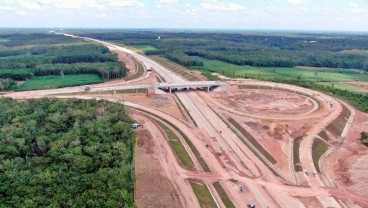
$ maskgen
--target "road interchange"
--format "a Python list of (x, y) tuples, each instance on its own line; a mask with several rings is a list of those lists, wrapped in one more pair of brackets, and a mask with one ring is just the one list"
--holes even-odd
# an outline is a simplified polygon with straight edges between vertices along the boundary
[[(227, 108), (209, 97), (205, 92), (192, 92), (180, 92), (176, 94), (195, 121), (198, 127), (192, 127), (165, 113), (152, 108), (135, 103), (110, 99), (106, 99), (112, 102), (118, 102), (135, 109), (150, 113), (156, 117), (166, 119), (185, 132), (199, 151), (211, 170), (211, 173), (204, 173), (200, 170), (194, 172), (186, 170), (178, 164), (174, 157), (162, 158), (162, 162), (168, 168), (164, 168), (168, 175), (173, 174), (179, 177), (170, 177), (180, 192), (190, 192), (190, 188), (184, 179), (193, 178), (207, 182), (211, 191), (215, 192), (211, 183), (218, 181), (224, 182), (224, 188), (237, 207), (243, 207), (250, 202), (245, 200), (237, 189), (233, 188), (231, 180), (236, 180), (250, 191), (256, 201), (254, 202), (261, 207), (305, 207), (294, 196), (309, 197), (317, 197), (323, 207), (343, 207), (334, 197), (345, 199), (348, 195), (354, 201), (368, 205), (368, 201), (364, 197), (354, 196), (350, 193), (342, 192), (328, 188), (321, 177), (305, 177), (309, 187), (297, 185), (294, 181), (286, 179), (281, 180), (270, 171), (248, 147), (244, 145), (234, 133), (211, 108), (210, 103), (216, 107)], [(314, 138), (319, 132), (340, 115), (343, 104), (337, 100), (315, 91), (293, 86), (278, 84), (283, 87), (293, 91), (305, 93), (311, 96), (318, 95), (313, 99), (327, 100), (333, 104), (334, 108), (325, 113), (325, 117), (309, 130), (304, 138), (300, 149), (301, 161), (304, 171), (310, 173), (316, 172), (312, 159), (311, 150)], [(106, 42), (88, 38), (83, 38), (89, 41), (97, 42), (129, 54), (144, 64), (146, 68), (152, 68), (169, 83), (180, 83), (188, 81), (145, 56), (136, 53), (123, 47)], [(98, 99), (98, 95), (60, 95), (67, 93), (75, 93), (84, 91), (84, 87), (73, 87), (51, 90), (11, 93), (2, 96), (12, 97), (18, 99), (38, 98), (48, 96), (60, 98)], [(128, 83), (92, 85), (91, 91), (96, 92), (153, 87), (149, 84), (134, 85), (134, 80)], [(222, 153), (221, 160), (225, 161), (231, 160), (231, 165), (227, 164), (225, 170), (218, 162), (218, 157), (209, 151), (206, 145), (210, 145), (218, 152)], [(198, 202), (193, 198), (193, 194), (188, 194), (187, 198), (184, 193), (183, 204), (189, 207), (198, 207)], [(140, 112), (137, 118), (145, 121), (155, 128), (144, 113)], [(251, 84), (274, 86), (274, 83), (252, 81)], [(170, 147), (162, 145), (166, 152), (159, 157), (170, 154)], [(225, 206), (215, 193), (215, 198), (219, 207)], [(305, 116), (319, 116), (323, 113), (314, 111)], [(344, 134), (349, 131), (349, 125), (345, 125)], [(243, 113), (242, 116), (258, 116)], [(284, 119), (299, 119), (292, 116)], [(232, 81), (227, 84), (237, 84)], [(75, 38), (79, 37), (65, 34)], [(224, 154), (228, 155), (225, 159)], [(216, 138), (215, 142), (212, 138)]]

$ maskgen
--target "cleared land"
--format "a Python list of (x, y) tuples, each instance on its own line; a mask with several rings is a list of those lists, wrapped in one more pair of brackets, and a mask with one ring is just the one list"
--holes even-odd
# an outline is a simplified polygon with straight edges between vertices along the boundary
[[(144, 208), (159, 208), (163, 207), (168, 208), (175, 206), (176, 207), (181, 207), (180, 199), (169, 179), (162, 173), (162, 168), (159, 161), (155, 156), (158, 151), (158, 147), (157, 147), (151, 134), (147, 129), (137, 130), (137, 139), (135, 153), (135, 174), (136, 180), (135, 201), (138, 206)], [(147, 170), (149, 170), (149, 174), (147, 174)]]
[(91, 74), (82, 74), (80, 75), (65, 75), (64, 77), (59, 75), (60, 76), (43, 76), (35, 77), (23, 83), (17, 90), (17, 91), (38, 90), (56, 88), (67, 87), (85, 85), (94, 84), (103, 82), (103, 79), (97, 75)]

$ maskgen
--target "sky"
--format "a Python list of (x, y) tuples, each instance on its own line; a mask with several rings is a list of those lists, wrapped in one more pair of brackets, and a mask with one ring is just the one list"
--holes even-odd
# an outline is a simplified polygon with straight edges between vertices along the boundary
[(230, 0), (226, 1), (220, 0), (0, 0), (0, 27), (27, 28), (146, 28), (179, 28), (202, 29), (251, 29), (292, 30), (346, 31), (368, 31), (368, 0)]

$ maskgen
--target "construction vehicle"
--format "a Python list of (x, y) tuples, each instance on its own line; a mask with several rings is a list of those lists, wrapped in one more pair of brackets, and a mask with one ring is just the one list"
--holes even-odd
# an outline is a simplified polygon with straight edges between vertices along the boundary
[(130, 126), (134, 129), (137, 129), (139, 127), (144, 127), (140, 124), (138, 123), (134, 123)]

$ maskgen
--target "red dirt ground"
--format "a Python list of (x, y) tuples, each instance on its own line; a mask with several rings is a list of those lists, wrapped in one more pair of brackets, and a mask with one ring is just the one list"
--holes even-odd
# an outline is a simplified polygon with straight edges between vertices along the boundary
[(148, 130), (143, 129), (136, 132), (138, 136), (135, 153), (135, 161), (136, 183), (135, 201), (138, 206), (143, 208), (147, 207), (152, 208), (161, 208), (182, 207), (181, 204), (180, 199), (169, 179), (160, 172), (162, 172), (160, 162), (155, 155), (156, 149), (152, 136)]
[(247, 112), (251, 112), (255, 114), (272, 115), (282, 115), (287, 114), (291, 115), (307, 113), (312, 110), (313, 110), (314, 106), (312, 102), (307, 98), (303, 96), (293, 93), (278, 90), (258, 89), (253, 89), (241, 90), (237, 89), (237, 91), (234, 91), (223, 93), (214, 94), (220, 101), (228, 106)]
[(129, 71), (130, 74), (135, 74), (137, 71), (136, 65), (130, 56), (129, 56), (125, 53), (124, 53), (117, 49), (116, 48), (108, 47), (111, 52), (114, 53), (118, 54), (118, 60), (124, 63), (126, 67)]
[(345, 142), (341, 147), (326, 160), (326, 169), (330, 176), (333, 181), (339, 188), (346, 189), (351, 192), (361, 195), (368, 196), (368, 152), (368, 148), (361, 144), (359, 140), (361, 131), (368, 131), (368, 115), (358, 111), (356, 111), (356, 119), (355, 119)]

